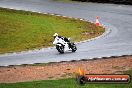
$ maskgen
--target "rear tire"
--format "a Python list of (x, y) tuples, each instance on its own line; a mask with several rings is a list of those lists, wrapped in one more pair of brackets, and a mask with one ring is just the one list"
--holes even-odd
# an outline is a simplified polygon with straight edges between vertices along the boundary
[(72, 52), (75, 52), (77, 49), (76, 45), (73, 43), (71, 45)]

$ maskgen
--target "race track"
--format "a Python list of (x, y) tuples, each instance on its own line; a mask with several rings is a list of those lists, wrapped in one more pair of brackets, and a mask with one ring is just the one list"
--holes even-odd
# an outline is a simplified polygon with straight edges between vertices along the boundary
[(0, 66), (15, 65), (25, 64), (40, 63), (56, 62), (65, 61), (77, 60), (84, 59), (90, 59), (98, 57), (120, 56), (123, 55), (131, 55), (132, 53), (132, 6), (126, 5), (103, 4), (91, 3), (84, 3), (70, 2), (64, 3), (66, 2), (58, 2), (50, 0), (0, 0), (0, 7), (11, 8), (16, 9), (27, 10), (45, 13), (45, 12), (49, 13), (53, 13), (71, 17), (80, 18), (86, 19), (94, 22), (97, 15), (100, 16), (100, 21), (107, 26), (108, 29), (112, 29), (110, 33), (98, 39), (89, 42), (81, 43), (77, 44), (78, 49), (76, 53), (67, 52), (64, 54), (59, 54), (56, 50), (55, 48), (50, 49), (50, 48), (33, 51), (24, 52), (16, 54), (16, 53), (0, 55)]

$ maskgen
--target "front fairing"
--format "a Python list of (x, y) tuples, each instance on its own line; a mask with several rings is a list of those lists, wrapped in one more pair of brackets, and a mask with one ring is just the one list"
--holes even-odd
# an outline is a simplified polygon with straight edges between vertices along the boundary
[(53, 44), (57, 45), (55, 44), (60, 43), (64, 45), (64, 40), (63, 40), (60, 38), (56, 37), (54, 40)]

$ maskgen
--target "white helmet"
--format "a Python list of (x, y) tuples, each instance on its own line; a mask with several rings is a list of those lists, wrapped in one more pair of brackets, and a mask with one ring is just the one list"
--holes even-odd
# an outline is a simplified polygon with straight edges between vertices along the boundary
[(58, 36), (58, 33), (56, 33), (52, 36)]

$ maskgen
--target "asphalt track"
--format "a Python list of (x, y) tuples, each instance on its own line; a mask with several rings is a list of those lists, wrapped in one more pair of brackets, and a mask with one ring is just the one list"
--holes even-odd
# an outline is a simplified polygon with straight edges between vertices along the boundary
[(68, 3), (63, 2), (59, 2), (48, 0), (0, 0), (0, 7), (10, 8), (33, 11), (45, 13), (45, 12), (49, 13), (53, 13), (71, 17), (80, 18), (87, 19), (85, 20), (95, 21), (95, 18), (97, 15), (100, 16), (100, 21), (108, 27), (106, 28), (111, 30), (111, 32), (110, 33), (95, 40), (83, 43), (81, 43), (77, 44), (78, 49), (76, 53), (67, 52), (64, 54), (59, 54), (56, 50), (55, 48), (50, 49), (50, 48), (38, 50), (24, 52), (20, 53), (4, 54), (0, 55), (0, 66), (15, 65), (25, 64), (40, 63), (56, 62), (65, 61), (77, 60), (84, 59), (88, 59), (104, 57), (116, 56), (127, 55), (131, 55), (132, 53), (132, 6), (126, 5), (103, 4), (91, 3), (86, 3), (66, 2)]

